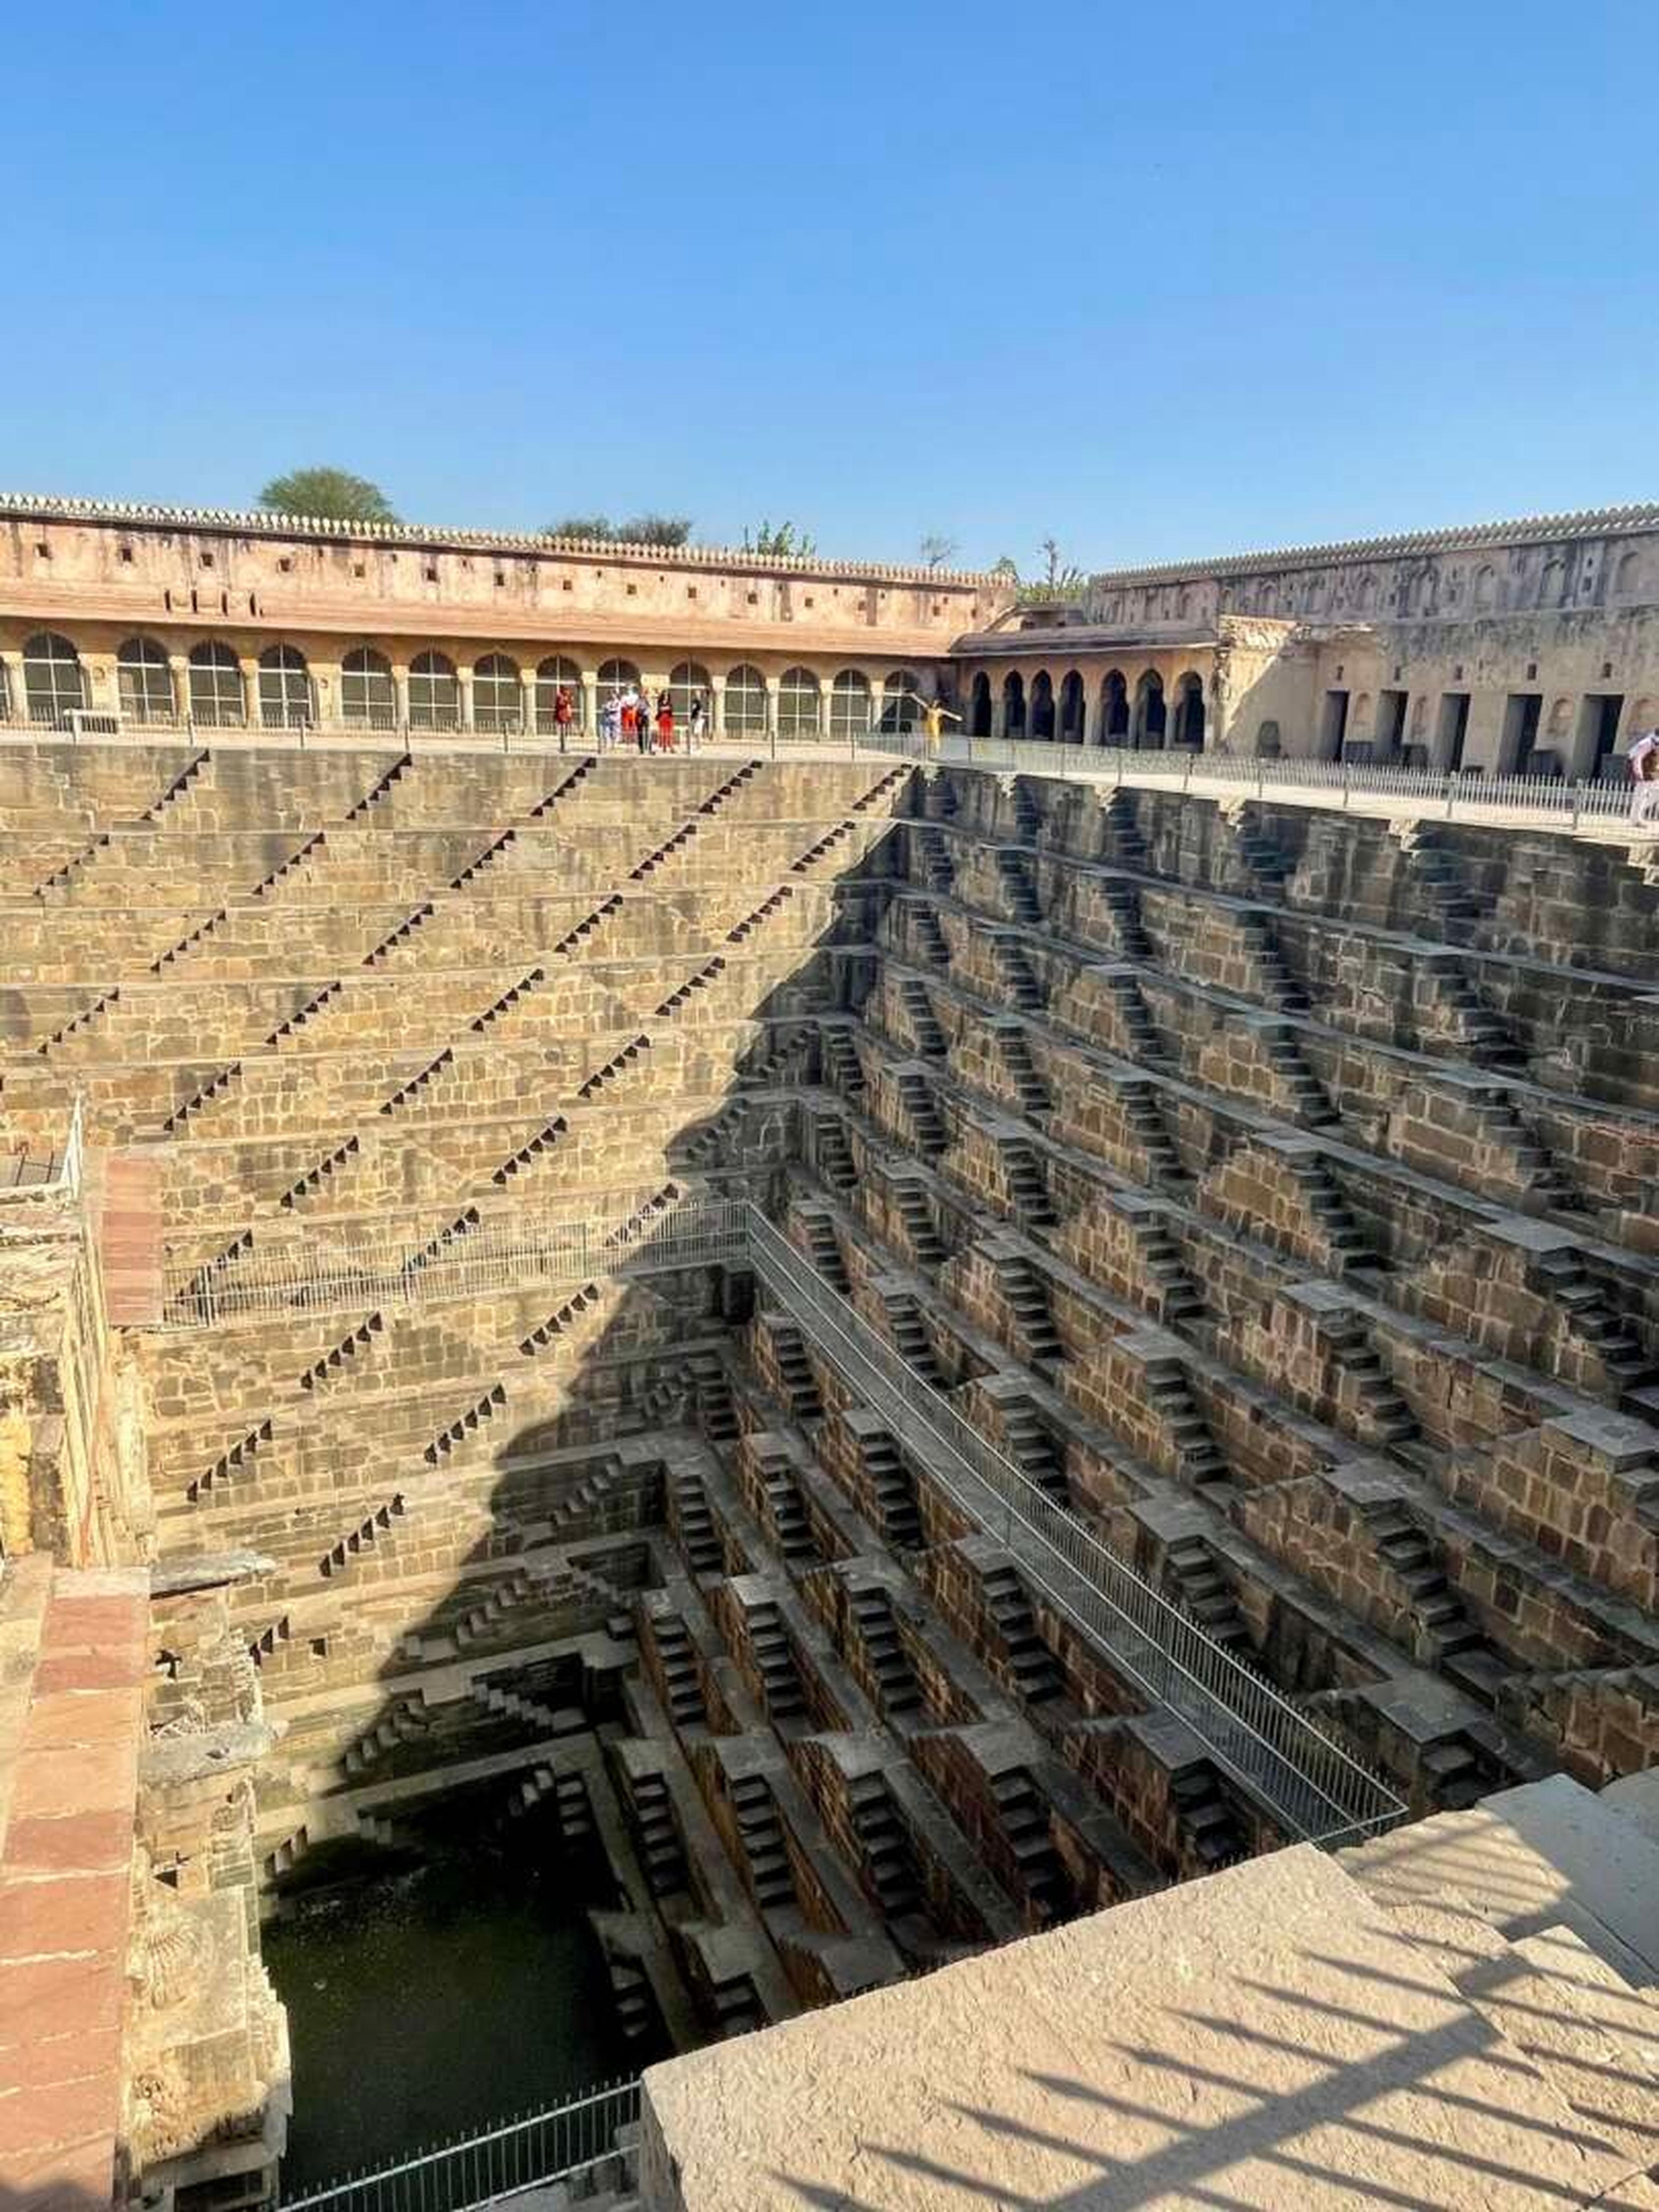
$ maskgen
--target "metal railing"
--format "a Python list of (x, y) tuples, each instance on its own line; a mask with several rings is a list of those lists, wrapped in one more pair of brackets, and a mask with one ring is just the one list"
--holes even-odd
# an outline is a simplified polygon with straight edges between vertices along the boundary
[(746, 1203), (682, 1197), (663, 1203), (659, 1194), (641, 1193), (617, 1199), (615, 1221), (462, 1214), (422, 1244), (395, 1229), (353, 1238), (315, 1237), (262, 1251), (256, 1241), (220, 1261), (193, 1265), (171, 1261), (165, 1270), (161, 1327), (167, 1329), (200, 1329), (240, 1319), (340, 1310), (385, 1310), (503, 1294), (538, 1283), (561, 1289), (624, 1272), (682, 1268), (741, 1260), (746, 1249)]
[(1615, 822), (1631, 814), (1633, 787), (1629, 779), (1568, 782), (1559, 777), (1440, 772), (1386, 763), (1367, 764), (1290, 757), (1254, 759), (1188, 750), (1152, 750), (1026, 739), (1014, 740), (947, 734), (934, 744), (924, 736), (872, 732), (864, 742), (869, 750), (919, 762), (969, 766), (993, 771), (1188, 791), (1219, 789), (1243, 796), (1293, 798), (1310, 793), (1346, 804), (1353, 797), (1396, 798), (1416, 806), (1438, 808), (1446, 818), (1477, 818), (1498, 811), (1538, 814), (1554, 823)]
[(0, 1202), (79, 1198), (82, 1191), (85, 1167), (84, 1101), (77, 1093), (72, 1110), (69, 1131), (62, 1153), (55, 1155), (46, 1173), (34, 1176), (29, 1176), (27, 1154), (19, 1154), (9, 1176), (4, 1161), (0, 1161)]
[(759, 1279), (806, 1332), (816, 1348), (913, 1451), (977, 1527), (1006, 1545), (1046, 1598), (1151, 1698), (1180, 1715), (1222, 1768), (1266, 1804), (1294, 1837), (1329, 1844), (1353, 1842), (1402, 1818), (1407, 1808), (1393, 1791), (1115, 1554), (1091, 1528), (1023, 1474), (905, 1361), (756, 1209), (748, 1224), (750, 1262)]
[(325, 2206), (332, 2212), (461, 2212), (580, 2175), (617, 2153), (620, 2132), (639, 2123), (641, 2082), (634, 2078), (599, 2087), (566, 2104), (426, 2151), (390, 2166), (338, 2179), (325, 2187), (296, 2197), (277, 2196), (283, 2212), (311, 2212)]

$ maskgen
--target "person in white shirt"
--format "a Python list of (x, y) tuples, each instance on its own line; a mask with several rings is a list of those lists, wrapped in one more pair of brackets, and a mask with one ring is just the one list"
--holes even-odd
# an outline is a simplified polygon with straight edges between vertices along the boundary
[(1629, 770), (1634, 784), (1631, 811), (1632, 822), (1646, 823), (1659, 821), (1659, 727), (1651, 728), (1638, 737), (1626, 753)]

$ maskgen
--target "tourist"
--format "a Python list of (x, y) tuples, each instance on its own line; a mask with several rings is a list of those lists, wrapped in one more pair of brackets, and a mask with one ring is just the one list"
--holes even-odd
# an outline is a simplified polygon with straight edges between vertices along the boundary
[(907, 693), (907, 696), (922, 709), (927, 750), (930, 755), (937, 755), (940, 750), (945, 721), (961, 722), (963, 716), (946, 708), (939, 698), (925, 699), (913, 693)]
[(689, 750), (696, 750), (703, 743), (707, 726), (705, 700), (700, 691), (694, 697), (690, 707), (689, 719)]
[(619, 725), (620, 742), (625, 747), (637, 734), (638, 705), (637, 694), (631, 686), (619, 696)]
[(553, 718), (562, 751), (565, 750), (574, 719), (574, 702), (568, 688), (562, 684), (556, 688), (553, 707)]
[(1659, 820), (1659, 725), (1640, 734), (1628, 750), (1627, 757), (1630, 774), (1634, 782), (1631, 811), (1632, 822), (1646, 823)]
[(613, 689), (605, 702), (601, 713), (599, 733), (601, 750), (609, 750), (617, 744), (621, 726), (621, 701), (619, 693)]
[(674, 716), (672, 696), (669, 690), (664, 690), (657, 696), (656, 726), (659, 750), (666, 755), (674, 750)]

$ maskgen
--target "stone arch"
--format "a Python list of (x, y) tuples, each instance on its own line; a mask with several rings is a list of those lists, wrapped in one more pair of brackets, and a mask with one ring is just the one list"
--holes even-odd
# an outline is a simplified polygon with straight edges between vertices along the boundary
[(694, 704), (700, 696), (703, 701), (706, 714), (712, 687), (708, 671), (701, 664), (685, 660), (676, 665), (670, 672), (668, 684), (671, 703), (677, 722), (688, 722)]
[(1178, 678), (1176, 689), (1173, 729), (1170, 733), (1172, 744), (1188, 750), (1201, 750), (1205, 743), (1206, 714), (1202, 678), (1194, 672), (1186, 672)]
[(1101, 717), (1103, 732), (1107, 743), (1127, 738), (1131, 720), (1127, 680), (1121, 670), (1113, 668), (1103, 678), (1101, 698)]
[(1567, 564), (1565, 558), (1557, 556), (1546, 562), (1540, 576), (1538, 603), (1540, 607), (1551, 607), (1561, 605), (1566, 597), (1567, 583)]
[(1645, 580), (1644, 554), (1640, 549), (1631, 549), (1623, 553), (1617, 564), (1614, 579), (1614, 595), (1624, 599), (1641, 597)]
[(43, 631), (27, 638), (23, 648), (24, 709), (30, 721), (59, 728), (66, 714), (83, 708), (87, 702), (87, 678), (74, 644), (60, 634)]
[(736, 735), (750, 736), (764, 734), (767, 729), (768, 705), (766, 684), (761, 671), (751, 664), (740, 664), (726, 672), (722, 695), (722, 731)]
[(989, 677), (984, 671), (975, 672), (971, 680), (968, 724), (969, 734), (975, 737), (988, 737), (991, 734), (993, 707)]
[(259, 656), (258, 679), (259, 719), (264, 727), (309, 728), (315, 718), (312, 682), (307, 657), (297, 647), (283, 642), (268, 647)]
[(1491, 611), (1496, 605), (1498, 589), (1497, 572), (1491, 564), (1484, 564), (1477, 570), (1474, 582), (1473, 604), (1475, 611)]
[(483, 656), (475, 663), (473, 675), (474, 725), (479, 731), (514, 731), (521, 726), (523, 712), (522, 678), (518, 665), (510, 656), (498, 651)]
[(1010, 671), (1005, 678), (1002, 692), (1005, 735), (1011, 738), (1023, 738), (1025, 732), (1026, 712), (1024, 683), (1018, 671)]
[(1357, 580), (1354, 588), (1352, 603), (1356, 611), (1367, 614), (1376, 609), (1378, 592), (1378, 584), (1376, 575), (1368, 570)]
[(613, 656), (601, 664), (597, 675), (598, 687), (602, 696), (607, 697), (613, 692), (623, 692), (632, 688), (637, 690), (641, 684), (640, 670), (631, 660)]
[(1564, 696), (1556, 699), (1551, 708), (1547, 728), (1548, 736), (1553, 739), (1565, 739), (1571, 734), (1572, 708), (1571, 700)]
[(188, 662), (189, 708), (193, 721), (210, 727), (240, 726), (246, 720), (246, 708), (241, 670), (234, 652), (220, 640), (200, 643), (191, 651)]
[(803, 738), (817, 736), (820, 728), (822, 699), (820, 680), (812, 671), (800, 665), (787, 669), (781, 678), (778, 710), (778, 733), (781, 738)]
[(1255, 750), (1257, 757), (1276, 759), (1281, 757), (1282, 744), (1279, 724), (1276, 719), (1267, 718), (1259, 724), (1255, 738)]
[(341, 664), (341, 713), (343, 720), (356, 726), (390, 729), (397, 721), (397, 704), (394, 682), (390, 665), (383, 654), (366, 646), (347, 653)]
[(1040, 670), (1032, 678), (1030, 704), (1029, 734), (1032, 739), (1052, 740), (1055, 733), (1055, 704), (1052, 678), (1047, 670)]
[(1085, 686), (1080, 672), (1073, 668), (1066, 673), (1060, 688), (1057, 719), (1057, 733), (1061, 743), (1081, 744), (1085, 738), (1086, 707)]
[(153, 637), (140, 635), (125, 640), (117, 652), (118, 701), (124, 719), (142, 724), (175, 720), (177, 709), (171, 669), (165, 648)]
[(571, 701), (573, 723), (580, 726), (584, 710), (581, 673), (578, 664), (566, 657), (556, 655), (543, 659), (537, 667), (535, 684), (535, 720), (538, 732), (553, 732), (558, 727), (556, 710), (557, 694), (562, 687), (568, 694)]
[(884, 732), (907, 731), (915, 728), (917, 717), (916, 701), (921, 688), (914, 670), (906, 668), (890, 672), (884, 680), (879, 728)]
[(409, 723), (411, 729), (453, 731), (459, 726), (460, 696), (459, 680), (453, 662), (439, 650), (426, 649), (414, 656), (410, 664), (409, 685)]
[(872, 695), (869, 679), (861, 671), (845, 668), (836, 674), (831, 684), (829, 704), (829, 734), (833, 738), (850, 738), (866, 733), (870, 729), (872, 716)]
[(1135, 748), (1161, 750), (1164, 746), (1167, 726), (1167, 711), (1162, 677), (1156, 670), (1146, 670), (1137, 683), (1133, 726), (1133, 742)]

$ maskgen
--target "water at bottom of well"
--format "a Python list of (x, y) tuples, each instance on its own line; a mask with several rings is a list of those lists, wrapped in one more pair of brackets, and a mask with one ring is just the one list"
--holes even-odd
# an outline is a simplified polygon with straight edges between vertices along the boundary
[(349, 2172), (392, 2163), (452, 2137), (557, 2104), (594, 2084), (637, 2069), (615, 2021), (603, 1956), (585, 1917), (586, 1899), (556, 1863), (543, 1870), (504, 1854), (453, 1854), (306, 1900), (293, 1917), (266, 1928), (263, 1945), (269, 1971), (289, 2014), (295, 2106), (283, 2172), (283, 2196), (291, 2198)]

